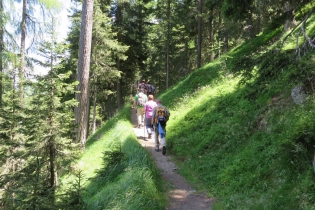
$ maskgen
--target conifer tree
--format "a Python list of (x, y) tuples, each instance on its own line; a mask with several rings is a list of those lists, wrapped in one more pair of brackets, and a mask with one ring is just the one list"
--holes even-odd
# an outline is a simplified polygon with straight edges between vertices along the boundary
[[(121, 72), (116, 68), (115, 61), (117, 57), (124, 62), (127, 58), (124, 54), (128, 48), (120, 43), (115, 39), (115, 33), (112, 32), (112, 27), (106, 23), (111, 22), (110, 16), (109, 18), (108, 15), (110, 8), (105, 6), (99, 2), (95, 1), (94, 15), (93, 32), (92, 50), (91, 65), (91, 72), (92, 76), (90, 80), (91, 80), (91, 100), (93, 100), (93, 108), (92, 127), (95, 132), (96, 126), (96, 111), (98, 106), (104, 110), (109, 110), (108, 104), (109, 98), (113, 97), (115, 90), (112, 84), (116, 83), (121, 76)], [(110, 106), (115, 106), (112, 102)], [(105, 115), (105, 112), (102, 114)], [(99, 5), (103, 5), (102, 7)]]
[(7, 58), (12, 61), (11, 68), (7, 68), (3, 78), (3, 99), (3, 103), (0, 112), (0, 124), (1, 130), (0, 135), (1, 139), (0, 154), (1, 163), (0, 168), (0, 173), (1, 177), (0, 182), (1, 190), (4, 192), (2, 196), (2, 205), (11, 207), (7, 209), (14, 209), (14, 207), (18, 201), (18, 197), (15, 191), (15, 187), (19, 186), (18, 179), (14, 179), (14, 175), (18, 173), (23, 167), (25, 163), (25, 159), (21, 156), (25, 154), (25, 149), (24, 145), (27, 138), (23, 125), (20, 123), (26, 119), (25, 110), (20, 105), (19, 101), (20, 101), (19, 95), (16, 89), (16, 83), (19, 56), (14, 53), (6, 53)]
[[(115, 15), (115, 20), (113, 24), (113, 31), (117, 33), (117, 38), (119, 43), (123, 43), (123, 45), (130, 46), (126, 52), (127, 60), (122, 60), (118, 57), (116, 63), (118, 70), (122, 72), (122, 76), (117, 85), (117, 89), (120, 93), (117, 96), (122, 103), (133, 94), (131, 90), (136, 80), (138, 79), (147, 77), (149, 70), (146, 62), (148, 55), (148, 47), (146, 42), (148, 34), (148, 29), (151, 23), (149, 21), (149, 15), (151, 12), (151, 6), (150, 1), (138, 0), (131, 3), (124, 1), (113, 2), (112, 7), (112, 15)], [(118, 104), (118, 108), (123, 104)]]
[(56, 44), (54, 36), (52, 42), (43, 42), (40, 49), (46, 60), (39, 63), (49, 68), (49, 73), (43, 77), (37, 77), (35, 82), (26, 83), (26, 98), (28, 103), (23, 106), (23, 115), (18, 115), (17, 108), (21, 109), (16, 102), (19, 98), (15, 92), (16, 88), (12, 87), (12, 97), (15, 96), (15, 100), (6, 100), (6, 107), (13, 107), (11, 113), (7, 112), (7, 122), (14, 122), (7, 125), (6, 133), (1, 134), (7, 139), (1, 147), (0, 153), (8, 157), (5, 163), (1, 165), (2, 169), (7, 169), (2, 171), (1, 186), (4, 186), (4, 191), (2, 205), (7, 209), (55, 209), (55, 191), (58, 184), (58, 174), (62, 174), (65, 167), (75, 156), (76, 146), (71, 143), (72, 141), (68, 136), (69, 131), (73, 129), (73, 109), (76, 103), (74, 99), (70, 100), (64, 100), (63, 96), (69, 92), (74, 92), (76, 83), (72, 83), (68, 84), (64, 82), (72, 72), (65, 74), (58, 74), (58, 68), (64, 68), (58, 64), (57, 58), (64, 57), (66, 48), (64, 44)]
[[(27, 31), (29, 31), (29, 34), (39, 35), (37, 34), (40, 33), (41, 29), (40, 23), (41, 21), (34, 16), (35, 10), (34, 5), (39, 4), (40, 8), (44, 10), (44, 12), (39, 14), (45, 14), (47, 8), (48, 9), (58, 9), (60, 6), (60, 2), (57, 0), (40, 0), (42, 1), (34, 0), (23, 0), (22, 3), (22, 10), (21, 21), (19, 30), (21, 34), (20, 43), (20, 53), (19, 76), (19, 88), (21, 100), (21, 106), (23, 103), (24, 93), (24, 89), (23, 84), (25, 80), (25, 69), (26, 47), (26, 41)], [(46, 16), (41, 16), (44, 17)]]

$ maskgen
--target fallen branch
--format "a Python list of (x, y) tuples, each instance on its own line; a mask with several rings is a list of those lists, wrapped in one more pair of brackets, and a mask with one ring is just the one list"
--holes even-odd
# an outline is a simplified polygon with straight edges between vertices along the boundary
[[(309, 17), (313, 12), (315, 9), (315, 7), (313, 7), (307, 14), (304, 19), (303, 21), (302, 21), (293, 28), (295, 29), (292, 29), (290, 33), (286, 35), (281, 44), (279, 52), (280, 51), (281, 51), (284, 44), (284, 43), (289, 36), (302, 24), (302, 27), (301, 28), (305, 29), (305, 24)], [(303, 34), (305, 33), (306, 35), (305, 31), (304, 29)], [(300, 51), (300, 49), (297, 49), (297, 51)], [(298, 37), (299, 35), (301, 33), (298, 33)], [(297, 42), (298, 44), (298, 39)]]

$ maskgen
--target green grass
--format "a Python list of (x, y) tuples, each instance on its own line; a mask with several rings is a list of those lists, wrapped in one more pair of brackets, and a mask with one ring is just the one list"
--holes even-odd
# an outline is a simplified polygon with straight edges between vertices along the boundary
[(315, 150), (315, 139), (314, 90), (310, 87), (308, 101), (302, 105), (296, 105), (291, 98), (291, 89), (297, 84), (315, 85), (315, 81), (304, 83), (313, 79), (315, 63), (312, 51), (306, 56), (300, 60), (296, 59), (291, 43), (295, 39), (287, 39), (282, 52), (276, 51), (282, 40), (278, 29), (272, 32), (262, 34), (257, 38), (238, 47), (225, 56), (195, 71), (182, 81), (161, 95), (162, 101), (170, 108), (171, 117), (167, 127), (168, 134), (167, 138), (168, 150), (180, 167), (179, 172), (195, 185), (217, 199), (213, 209), (315, 209), (315, 178), (312, 164)]
[[(103, 127), (97, 131), (94, 135), (89, 138), (86, 148), (79, 160), (71, 166), (73, 170), (71, 175), (62, 178), (63, 193), (67, 188), (71, 188), (78, 181), (77, 174), (81, 171), (82, 183), (82, 188), (81, 193), (85, 209), (126, 209), (130, 210), (147, 209), (164, 209), (166, 204), (165, 198), (162, 192), (162, 184), (159, 171), (154, 164), (148, 153), (139, 143), (135, 135), (130, 122), (130, 106), (126, 106), (116, 117), (105, 123)], [(101, 136), (98, 140), (97, 136)], [(80, 208), (84, 208), (81, 204)]]
[[(168, 153), (179, 166), (179, 173), (186, 177), (194, 186), (216, 199), (213, 209), (251, 210), (256, 209), (280, 210), (293, 209), (315, 209), (315, 173), (312, 165), (315, 149), (315, 100), (314, 96), (315, 54), (313, 49), (300, 59), (296, 59), (294, 48), (295, 38), (289, 37), (283, 45), (282, 51), (278, 51), (283, 39), (281, 26), (274, 25), (254, 39), (235, 48), (220, 58), (200, 68), (159, 96), (172, 113), (167, 126), (167, 139)], [(85, 183), (85, 195), (84, 200), (88, 209), (164, 209), (166, 204), (163, 196), (158, 172), (149, 156), (138, 143), (128, 120), (130, 116), (127, 107), (113, 119), (105, 124), (88, 142), (87, 149), (78, 163), (84, 173), (85, 178), (99, 177)], [(290, 95), (292, 87), (303, 84), (308, 92), (308, 100), (302, 105), (294, 104)], [(309, 22), (309, 31), (315, 31), (314, 24)], [(106, 156), (105, 151), (117, 152), (111, 153), (112, 160)], [(100, 141), (94, 138), (101, 134)], [(109, 162), (115, 160), (114, 164)]]

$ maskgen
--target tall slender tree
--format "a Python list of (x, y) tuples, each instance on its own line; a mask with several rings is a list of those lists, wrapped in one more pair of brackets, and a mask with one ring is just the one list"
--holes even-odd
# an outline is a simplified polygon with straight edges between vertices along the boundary
[(2, 103), (3, 87), (3, 79), (2, 81), (3, 75), (3, 45), (4, 27), (5, 23), (4, 19), (4, 15), (3, 0), (0, 0), (0, 108), (2, 107)]
[[(90, 81), (91, 97), (93, 97), (93, 118), (92, 123), (94, 131), (96, 128), (96, 113), (97, 107), (103, 107), (107, 110), (112, 107), (116, 109), (115, 104), (111, 102), (110, 105), (107, 106), (109, 99), (114, 96), (115, 90), (111, 88), (112, 84), (118, 83), (121, 76), (121, 71), (117, 70), (116, 58), (123, 62), (128, 58), (124, 55), (128, 48), (128, 47), (123, 45), (116, 40), (116, 33), (112, 33), (112, 27), (107, 23), (111, 22), (111, 18), (108, 16), (109, 10), (109, 6), (104, 6), (106, 2), (95, 0), (93, 27), (92, 53), (91, 60), (91, 77)], [(108, 119), (108, 117), (104, 115), (103, 119)]]
[(82, 148), (86, 147), (85, 146), (88, 131), (89, 109), (89, 78), (91, 49), (92, 37), (93, 14), (93, 10), (94, 0), (84, 0), (82, 7), (81, 23), (80, 40), (79, 53), (78, 66), (77, 79), (79, 82), (77, 89), (76, 98), (78, 102), (78, 105), (76, 109), (75, 117), (75, 121), (77, 126), (76, 137), (76, 141), (81, 143)]
[(20, 99), (20, 103), (22, 106), (23, 102), (24, 92), (23, 88), (24, 78), (25, 53), (26, 31), (27, 12), (27, 0), (23, 0), (22, 13), (21, 30), (20, 55), (21, 56), (20, 61), (19, 79), (20, 83), (19, 81)]
[[(22, 5), (22, 17), (20, 25), (21, 38), (20, 41), (20, 55), (19, 76), (19, 88), (21, 100), (20, 103), (23, 104), (24, 90), (24, 85), (23, 85), (25, 78), (25, 66), (26, 46), (26, 42), (27, 28), (31, 28), (32, 33), (37, 34), (40, 28), (40, 24), (38, 24), (42, 21), (36, 19), (33, 15), (34, 12), (35, 14), (35, 5), (39, 5), (41, 9), (46, 10), (44, 9), (56, 9), (60, 8), (60, 2), (57, 0), (23, 0)], [(43, 13), (39, 13), (41, 14), (45, 14), (44, 10)], [(44, 15), (43, 18), (45, 17)]]
[(167, 90), (169, 86), (169, 82), (170, 64), (170, 51), (171, 33), (171, 1), (169, 0), (167, 0), (167, 9), (166, 13), (167, 19), (167, 32), (166, 49), (166, 88)]
[[(16, 88), (14, 80), (12, 83), (12, 91), (10, 100), (5, 100), (6, 120), (6, 124), (0, 125), (7, 130), (8, 137), (2, 133), (2, 144), (0, 148), (0, 153), (6, 160), (0, 171), (2, 176), (0, 187), (5, 186), (2, 198), (5, 209), (56, 209), (55, 204), (55, 190), (58, 184), (58, 172), (62, 171), (66, 162), (72, 158), (71, 138), (67, 138), (73, 119), (73, 107), (74, 103), (69, 100), (63, 100), (63, 95), (69, 92), (74, 92), (75, 84), (66, 84), (65, 81), (70, 74), (57, 74), (57, 69), (62, 67), (56, 64), (58, 58), (65, 57), (65, 44), (56, 44), (56, 37), (53, 37), (51, 42), (46, 42), (39, 46), (42, 57), (46, 60), (42, 62), (38, 61), (39, 64), (49, 68), (49, 74), (43, 77), (36, 77), (36, 81), (26, 83), (28, 90), (25, 94), (28, 103), (22, 109), (17, 102), (15, 92)], [(18, 62), (16, 62), (16, 69), (18, 69)], [(14, 79), (15, 72), (12, 73)]]
[(201, 66), (202, 44), (202, 26), (203, 16), (202, 18), (203, 1), (201, 0), (196, 1), (198, 2), (197, 8), (198, 12), (198, 33), (197, 50), (197, 67), (200, 68)]

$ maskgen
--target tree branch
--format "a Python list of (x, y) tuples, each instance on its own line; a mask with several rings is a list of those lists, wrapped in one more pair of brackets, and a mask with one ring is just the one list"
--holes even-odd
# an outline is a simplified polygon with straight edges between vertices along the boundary
[(291, 31), (283, 40), (280, 47), (280, 51), (281, 51), (284, 44), (284, 43), (289, 36), (302, 24), (302, 29), (303, 27), (304, 29), (303, 24), (305, 25), (305, 23), (309, 17), (313, 12), (315, 9), (315, 7), (313, 7), (307, 14), (304, 19), (304, 20), (299, 23), (299, 24), (294, 27), (295, 28), (291, 30)]

